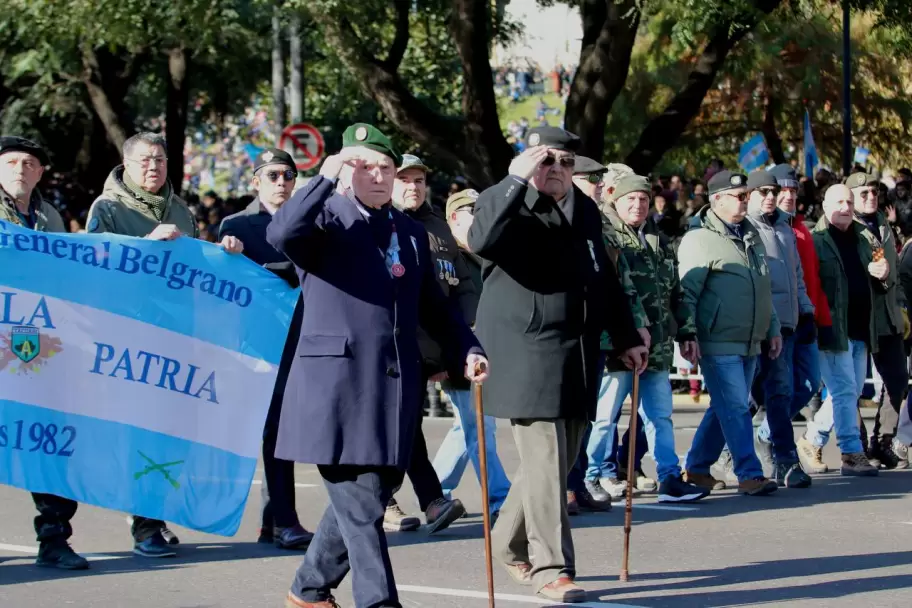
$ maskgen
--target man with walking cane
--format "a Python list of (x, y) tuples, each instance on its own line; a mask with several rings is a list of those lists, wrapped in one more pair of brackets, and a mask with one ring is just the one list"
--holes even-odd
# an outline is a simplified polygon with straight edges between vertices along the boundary
[(600, 212), (594, 202), (571, 184), (579, 138), (557, 127), (543, 127), (530, 130), (526, 150), (511, 163), (509, 176), (480, 195), (475, 207), (475, 219), (468, 233), (468, 245), (483, 261), (483, 288), (477, 315), (477, 332), (498, 371), (484, 387), (488, 414), (510, 420), (521, 463), (492, 534), (493, 553), (515, 581), (533, 585), (539, 595), (551, 600), (574, 603), (586, 600), (586, 592), (574, 583), (575, 559), (565, 498), (567, 475), (576, 457), (587, 422), (594, 417), (599, 371), (597, 365), (601, 330), (608, 329), (614, 345), (630, 368), (643, 370), (648, 352), (634, 326), (633, 316), (602, 241)]

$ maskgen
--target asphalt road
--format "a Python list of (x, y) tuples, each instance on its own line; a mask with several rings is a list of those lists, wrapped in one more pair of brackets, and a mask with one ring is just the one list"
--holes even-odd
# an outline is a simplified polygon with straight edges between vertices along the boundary
[[(879, 478), (844, 478), (832, 473), (816, 477), (810, 490), (782, 490), (769, 497), (743, 497), (730, 490), (718, 492), (696, 506), (658, 506), (652, 496), (635, 502), (630, 583), (618, 582), (623, 538), (623, 509), (620, 503), (609, 513), (572, 517), (580, 584), (590, 591), (591, 601), (583, 606), (773, 606), (864, 607), (908, 606), (912, 578), (912, 471), (883, 472)], [(240, 532), (233, 538), (217, 537), (174, 527), (182, 542), (179, 558), (156, 561), (134, 557), (125, 514), (81, 505), (74, 521), (73, 546), (83, 554), (92, 554), (92, 569), (83, 573), (67, 573), (33, 566), (36, 544), (32, 528), (33, 506), (26, 492), (0, 485), (0, 608), (114, 607), (145, 608), (279, 608), (303, 554), (256, 544), (260, 486), (254, 485)], [(467, 475), (457, 494), (473, 515), (432, 537), (423, 532), (389, 534), (391, 553), (404, 607), (487, 607), (479, 489), (476, 479)], [(326, 496), (314, 467), (297, 467), (297, 501), (302, 523), (312, 530), (326, 505)], [(495, 565), (495, 582), (499, 606), (552, 605), (514, 583)], [(678, 454), (686, 453), (700, 415), (692, 408), (676, 413)], [(515, 470), (518, 458), (507, 425), (498, 432), (499, 451), (508, 472)], [(442, 440), (451, 422), (447, 418), (424, 422), (432, 454)], [(342, 606), (352, 607), (349, 580), (336, 594)], [(417, 512), (411, 490), (407, 485), (400, 495), (403, 506)], [(835, 468), (839, 459), (835, 444), (825, 450), (826, 461)]]

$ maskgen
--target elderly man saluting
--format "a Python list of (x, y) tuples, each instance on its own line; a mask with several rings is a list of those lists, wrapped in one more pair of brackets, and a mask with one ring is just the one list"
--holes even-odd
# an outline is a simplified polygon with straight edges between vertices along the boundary
[(498, 370), (484, 389), (488, 415), (510, 419), (520, 459), (519, 468), (492, 535), (494, 553), (517, 582), (532, 584), (541, 596), (563, 602), (585, 602), (585, 591), (574, 583), (575, 569), (572, 539), (566, 505), (567, 475), (576, 458), (588, 421), (594, 418), (600, 371), (598, 367), (600, 332), (607, 328), (617, 352), (622, 353), (628, 367), (643, 371), (647, 352), (635, 327), (629, 305), (602, 241), (601, 216), (595, 203), (571, 184), (579, 138), (557, 127), (543, 127), (530, 130), (527, 149), (512, 162), (509, 176), (480, 195), (475, 207), (475, 219), (468, 233), (468, 246), (483, 259), (483, 289), (477, 315), (477, 332)]
[(486, 363), (483, 352), (455, 305), (440, 290), (425, 228), (390, 205), (399, 157), (387, 136), (369, 124), (356, 124), (344, 131), (342, 152), (325, 160), (319, 174), (276, 212), (267, 230), (267, 240), (296, 265), (302, 288), (303, 316), (295, 359), (288, 377), (275, 457), (317, 465), (331, 499), (286, 600), (287, 607), (330, 608), (336, 605), (331, 593), (353, 569), (353, 594), (356, 607), (400, 607), (383, 528), (385, 509), (409, 462), (423, 397), (421, 359), (417, 338), (419, 324), (441, 348), (450, 369), (464, 368), (467, 379), (481, 383), (486, 377), (479, 364)]

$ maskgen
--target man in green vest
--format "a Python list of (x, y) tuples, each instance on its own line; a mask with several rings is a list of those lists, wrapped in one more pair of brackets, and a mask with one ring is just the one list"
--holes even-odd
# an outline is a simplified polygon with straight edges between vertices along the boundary
[[(195, 218), (187, 205), (174, 191), (167, 175), (166, 141), (161, 135), (145, 132), (130, 137), (123, 145), (123, 164), (113, 170), (106, 181), (102, 192), (89, 209), (86, 227), (88, 233), (108, 233), (166, 241), (185, 235), (198, 239), (199, 231)], [(134, 553), (146, 557), (173, 557), (177, 553), (168, 545), (178, 545), (178, 539), (162, 521), (134, 515), (132, 519), (132, 532), (134, 539)], [(234, 236), (225, 236), (219, 245), (230, 253), (242, 253), (244, 244)]]
[[(49, 161), (45, 151), (37, 144), (21, 137), (3, 136), (0, 140), (0, 220), (42, 232), (65, 232), (63, 221), (55, 208), (41, 198), (37, 186)], [(39, 548), (36, 564), (41, 567), (48, 567), (69, 570), (80, 570), (89, 568), (88, 561), (74, 552), (67, 542), (73, 531), (70, 522), (76, 512), (78, 503), (70, 499), (50, 494), (33, 492), (32, 497), (39, 514), (34, 521)]]

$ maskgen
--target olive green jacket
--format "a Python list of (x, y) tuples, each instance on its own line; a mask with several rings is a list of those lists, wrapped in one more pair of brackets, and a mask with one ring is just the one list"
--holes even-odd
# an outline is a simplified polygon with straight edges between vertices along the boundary
[(123, 181), (124, 166), (120, 165), (113, 170), (106, 181), (103, 191), (90, 208), (86, 226), (87, 232), (94, 233), (106, 232), (135, 237), (146, 237), (160, 224), (173, 224), (184, 234), (198, 239), (199, 231), (197, 223), (187, 204), (174, 193), (169, 197), (161, 222), (157, 220), (147, 205), (137, 200), (129, 191)]
[[(49, 203), (43, 199), (36, 188), (30, 197), (30, 211), (35, 215), (35, 230), (45, 232), (66, 232), (66, 228), (58, 211)], [(15, 200), (0, 188), (0, 220), (21, 226), (25, 226), (17, 213)]]
[(702, 355), (729, 355), (752, 356), (760, 353), (760, 343), (780, 335), (780, 325), (773, 306), (770, 275), (761, 238), (751, 223), (746, 219), (741, 222), (742, 238), (736, 237), (707, 205), (695, 216), (695, 226), (684, 235), (678, 253), (680, 282), (684, 301), (696, 320), (698, 342)]
[[(818, 346), (821, 351), (843, 352), (848, 350), (848, 305), (849, 287), (842, 260), (838, 249), (829, 232), (829, 223), (826, 217), (821, 217), (811, 234), (819, 261), (821, 286), (825, 294), (833, 322), (831, 336), (822, 333), (818, 338)], [(874, 308), (877, 291), (886, 291), (886, 284), (872, 277), (870, 284), (872, 313), (869, 322), (869, 334), (868, 345), (872, 352), (877, 352), (877, 337)], [(873, 252), (869, 240), (863, 236), (867, 226), (855, 221), (852, 226), (858, 235), (858, 251), (862, 266), (866, 268), (873, 259)]]

